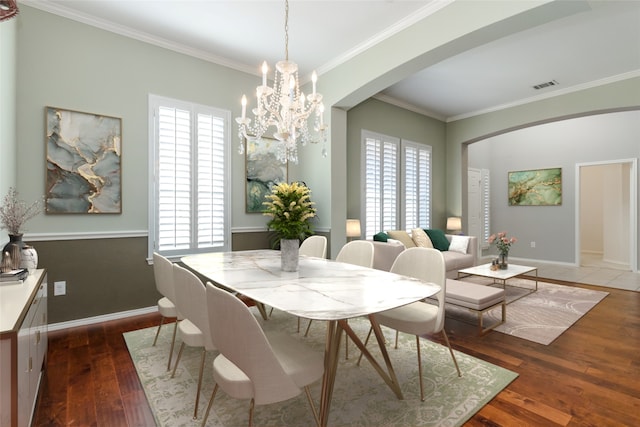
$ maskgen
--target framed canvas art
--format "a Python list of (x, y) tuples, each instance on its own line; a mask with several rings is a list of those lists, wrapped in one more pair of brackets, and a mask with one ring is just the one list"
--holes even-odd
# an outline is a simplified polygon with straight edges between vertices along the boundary
[(557, 206), (562, 204), (562, 168), (550, 168), (546, 169), (529, 170), (508, 172), (508, 202), (509, 206)]
[(263, 201), (266, 201), (266, 196), (271, 193), (271, 188), (278, 183), (287, 181), (287, 163), (283, 163), (276, 158), (279, 141), (274, 139), (264, 137), (260, 139), (249, 140), (245, 139), (246, 193), (246, 213), (260, 213), (264, 211)]
[(46, 107), (46, 167), (45, 210), (47, 214), (65, 214), (69, 213), (90, 214), (122, 214), (121, 189), (121, 144), (122, 124), (120, 118), (51, 107)]

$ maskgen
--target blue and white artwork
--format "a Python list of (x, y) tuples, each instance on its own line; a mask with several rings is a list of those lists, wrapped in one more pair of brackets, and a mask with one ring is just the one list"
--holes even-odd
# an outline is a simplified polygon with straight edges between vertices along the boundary
[(278, 141), (270, 138), (263, 138), (259, 139), (246, 140), (246, 213), (262, 213), (265, 209), (264, 202), (267, 201), (266, 196), (270, 194), (273, 186), (281, 182), (287, 182), (287, 165), (277, 159)]
[(93, 214), (122, 212), (121, 189), (121, 119), (117, 118), (50, 107), (46, 107), (47, 170), (45, 200), (46, 212), (51, 214), (62, 213), (84, 213)]

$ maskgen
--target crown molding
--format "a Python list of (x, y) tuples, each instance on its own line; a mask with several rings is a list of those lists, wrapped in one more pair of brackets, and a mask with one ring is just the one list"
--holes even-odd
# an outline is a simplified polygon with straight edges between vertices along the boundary
[(38, 0), (22, 0), (21, 3), (34, 8), (66, 18), (91, 26), (133, 39), (206, 61), (249, 74), (258, 75), (259, 73), (256, 68), (235, 62), (223, 57), (211, 54), (211, 53), (182, 44), (171, 41), (125, 26), (116, 24), (112, 22), (94, 17), (68, 8), (54, 2)]
[(556, 97), (589, 89), (605, 85), (638, 77), (640, 76), (640, 69), (602, 79), (593, 81), (587, 83), (566, 88), (559, 89), (532, 97), (519, 100), (515, 102), (498, 105), (485, 109), (446, 118), (447, 123), (472, 117), (502, 110), (535, 102)]

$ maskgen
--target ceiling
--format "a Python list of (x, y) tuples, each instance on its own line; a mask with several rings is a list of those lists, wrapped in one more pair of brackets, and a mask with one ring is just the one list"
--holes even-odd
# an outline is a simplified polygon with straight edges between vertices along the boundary
[[(640, 75), (640, 0), (611, 1), (567, 0), (582, 6), (580, 11), (507, 36), (447, 58), (389, 87), (376, 96), (381, 99), (430, 116), (449, 121), (635, 76)], [(269, 0), (254, 1), (188, 0), (22, 0), (21, 3), (101, 28), (257, 75), (262, 61), (274, 64), (285, 57), (284, 2)], [(289, 58), (299, 64), (301, 76), (308, 76), (315, 68), (320, 76), (318, 85), (321, 92), (322, 74), (411, 24), (450, 4), (454, 0), (291, 0), (289, 7)], [(534, 85), (553, 81), (558, 84), (538, 90), (533, 89)]]

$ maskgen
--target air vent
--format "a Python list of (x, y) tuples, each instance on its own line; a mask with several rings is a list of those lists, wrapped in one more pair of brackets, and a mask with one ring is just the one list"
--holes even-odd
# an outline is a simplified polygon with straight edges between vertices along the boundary
[(551, 81), (538, 84), (533, 86), (534, 89), (539, 90), (548, 87), (558, 85), (558, 82), (555, 80), (551, 80)]

